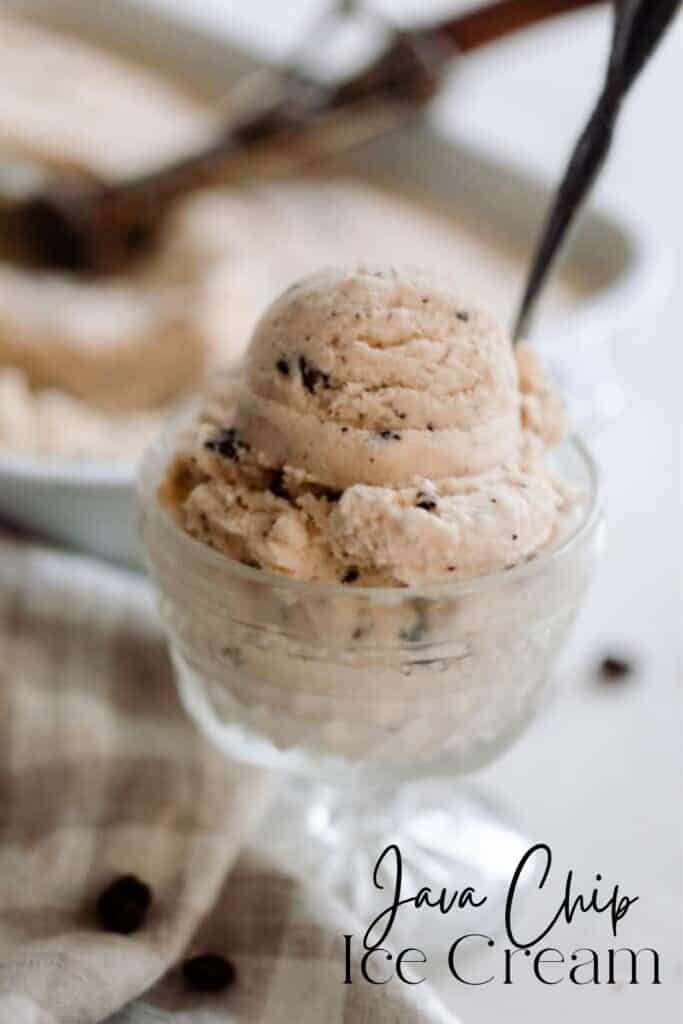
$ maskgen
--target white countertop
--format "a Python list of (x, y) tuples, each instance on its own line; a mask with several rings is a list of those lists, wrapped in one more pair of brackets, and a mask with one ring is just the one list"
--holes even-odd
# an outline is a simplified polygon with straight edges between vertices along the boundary
[[(559, 865), (590, 883), (598, 870), (640, 898), (620, 932), (618, 945), (653, 946), (661, 953), (663, 984), (585, 989), (565, 984), (547, 988), (537, 983), (463, 988), (452, 983), (441, 986), (441, 995), (465, 1024), (566, 1022), (640, 1024), (647, 1016), (658, 1024), (679, 1024), (683, 978), (681, 920), (681, 796), (682, 740), (676, 650), (680, 648), (681, 607), (676, 568), (680, 563), (680, 417), (683, 370), (683, 292), (680, 267), (683, 208), (679, 192), (683, 163), (680, 105), (683, 82), (683, 21), (678, 22), (625, 109), (612, 157), (599, 186), (599, 194), (624, 205), (677, 242), (679, 269), (677, 291), (640, 341), (616, 353), (627, 396), (626, 412), (592, 444), (603, 469), (608, 530), (608, 548), (567, 654), (561, 696), (521, 742), (478, 780), (502, 798), (532, 837), (551, 843)], [(439, 115), (450, 130), (524, 156), (550, 175), (557, 173), (591, 103), (601, 75), (608, 36), (607, 14), (603, 10), (586, 12), (469, 57), (440, 106)], [(295, 12), (280, 0), (154, 0), (276, 51), (294, 38), (317, 3), (299, 0)], [(600, 686), (591, 676), (591, 668), (605, 650), (634, 654), (641, 668), (633, 681)], [(588, 916), (567, 933), (568, 948), (608, 945), (606, 924)], [(452, 9), (453, 4), (383, 0), (384, 10)]]

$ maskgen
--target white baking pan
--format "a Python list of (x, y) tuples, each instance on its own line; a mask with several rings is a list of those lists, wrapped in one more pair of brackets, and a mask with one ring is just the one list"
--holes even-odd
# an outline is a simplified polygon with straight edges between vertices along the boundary
[[(603, 412), (615, 412), (618, 402), (608, 358), (612, 341), (637, 333), (648, 315), (663, 300), (673, 281), (673, 253), (643, 225), (622, 210), (587, 209), (565, 257), (595, 282), (569, 312), (544, 324), (542, 347), (570, 398), (575, 420), (583, 424), (595, 410), (596, 395), (608, 404)], [(517, 165), (443, 136), (425, 122), (365, 147), (352, 158), (358, 166), (403, 185), (416, 186), (455, 210), (463, 210), (522, 250), (529, 251), (550, 196), (550, 187)], [(88, 461), (57, 462), (0, 455), (0, 517), (58, 540), (113, 560), (136, 564), (135, 465)], [(16, 0), (9, 5), (35, 14), (56, 25), (79, 29), (171, 69), (209, 95), (220, 96), (237, 75), (253, 65), (253, 59), (229, 42), (147, 7), (142, 0), (119, 0), (115, 3), (95, 4), (63, 0)]]

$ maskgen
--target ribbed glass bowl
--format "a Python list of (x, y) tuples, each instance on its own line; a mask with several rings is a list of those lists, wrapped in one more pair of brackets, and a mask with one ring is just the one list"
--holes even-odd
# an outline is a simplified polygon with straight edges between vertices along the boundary
[(342, 760), (370, 762), (378, 770), (382, 764), (441, 762), (451, 771), (467, 771), (486, 763), (521, 730), (539, 706), (552, 665), (580, 605), (595, 557), (599, 520), (595, 467), (582, 443), (568, 440), (557, 454), (558, 473), (580, 496), (575, 515), (558, 546), (515, 568), (464, 582), (405, 588), (365, 588), (294, 581), (239, 564), (185, 534), (157, 499), (158, 486), (168, 461), (173, 435), (162, 439), (146, 454), (140, 478), (141, 528), (147, 563), (160, 595), (160, 605), (185, 702), (208, 735), (231, 757), (274, 767), (326, 774), (349, 770)]
[(269, 852), (304, 874), (313, 875), (350, 906), (359, 921), (370, 920), (372, 864), (383, 848), (396, 842), (402, 851), (406, 884), (412, 891), (448, 876), (489, 893), (488, 912), (497, 907), (527, 841), (479, 799), (455, 785), (458, 776), (490, 762), (523, 730), (544, 700), (553, 665), (582, 601), (599, 545), (601, 519), (595, 465), (581, 441), (570, 439), (556, 453), (556, 470), (578, 498), (559, 543), (524, 564), (465, 582), (406, 588), (367, 588), (299, 582), (241, 565), (185, 534), (158, 500), (157, 491), (175, 444), (173, 429), (147, 452), (140, 475), (141, 529), (148, 569), (156, 585), (183, 703), (200, 728), (230, 758), (284, 772), (286, 780), (267, 826)]

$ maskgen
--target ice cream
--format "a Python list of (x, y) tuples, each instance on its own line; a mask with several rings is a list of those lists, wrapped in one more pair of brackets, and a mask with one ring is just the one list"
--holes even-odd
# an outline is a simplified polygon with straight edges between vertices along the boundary
[[(0, 64), (3, 70), (3, 87), (0, 96), (0, 143), (3, 153), (49, 165), (87, 171), (97, 177), (108, 179), (149, 171), (170, 160), (191, 152), (211, 138), (220, 122), (220, 113), (147, 64), (96, 43), (84, 29), (83, 38), (78, 38), (79, 19), (69, 17), (65, 11), (50, 10), (58, 5), (46, 4), (41, 12), (37, 6), (21, 17), (21, 9), (29, 5), (3, 4), (0, 13)], [(71, 24), (71, 31), (59, 31), (56, 26), (67, 19)]]
[(472, 770), (513, 738), (539, 706), (553, 659), (576, 613), (595, 553), (594, 478), (580, 446), (559, 442), (566, 431), (561, 403), (530, 347), (513, 348), (503, 329), (454, 285), (416, 272), (366, 265), (317, 273), (286, 291), (263, 315), (250, 341), (243, 377), (223, 383), (189, 424), (175, 426), (150, 449), (143, 462), (140, 484), (142, 534), (150, 570), (162, 596), (161, 606), (184, 703), (201, 726), (229, 755), (300, 771), (337, 772), (328, 755), (379, 762), (446, 757), (449, 769)]
[(185, 290), (139, 275), (117, 280), (85, 281), (54, 273), (31, 273), (8, 264), (0, 266), (0, 365), (20, 370), (35, 391), (53, 389), (86, 402), (91, 408), (108, 410), (113, 413), (132, 412), (153, 408), (176, 398), (180, 392), (201, 385), (208, 361), (206, 341)]
[(162, 498), (188, 533), (243, 563), (304, 580), (346, 583), (350, 586), (403, 585), (465, 579), (517, 565), (552, 543), (569, 504), (564, 488), (548, 469), (547, 450), (565, 434), (562, 404), (528, 346), (514, 352), (508, 337), (492, 317), (458, 294), (457, 287), (423, 273), (371, 265), (318, 272), (290, 288), (265, 312), (251, 339), (244, 376), (208, 404), (181, 441), (162, 488)]

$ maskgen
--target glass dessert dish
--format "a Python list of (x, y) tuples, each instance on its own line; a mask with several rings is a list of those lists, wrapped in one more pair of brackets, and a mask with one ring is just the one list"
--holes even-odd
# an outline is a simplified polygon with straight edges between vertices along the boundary
[(601, 522), (595, 465), (580, 440), (566, 440), (552, 456), (557, 473), (580, 497), (557, 545), (514, 568), (462, 582), (413, 587), (370, 588), (297, 581), (240, 564), (186, 534), (159, 500), (158, 489), (173, 452), (176, 426), (147, 452), (140, 476), (141, 529), (149, 569), (157, 587), (182, 701), (199, 728), (230, 758), (284, 772), (287, 778), (273, 812), (277, 819), (269, 833), (279, 854), (317, 877), (352, 906), (360, 921), (370, 920), (372, 868), (389, 842), (400, 846), (408, 892), (435, 881), (475, 884), (490, 896), (507, 884), (527, 842), (478, 800), (458, 790), (453, 778), (488, 764), (522, 732), (544, 700), (553, 665), (582, 600), (598, 548)]

